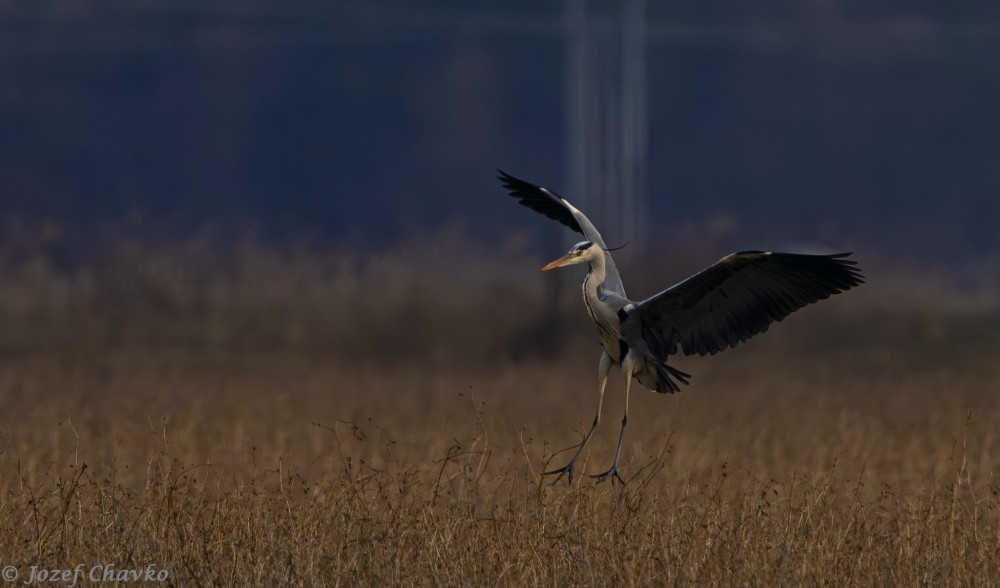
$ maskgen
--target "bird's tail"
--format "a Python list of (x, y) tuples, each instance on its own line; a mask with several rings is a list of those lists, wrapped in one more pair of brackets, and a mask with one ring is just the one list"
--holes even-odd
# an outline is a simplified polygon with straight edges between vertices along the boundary
[(641, 373), (637, 374), (637, 379), (646, 387), (659, 393), (672, 393), (679, 392), (680, 388), (677, 381), (689, 386), (689, 379), (691, 375), (671, 366), (667, 365), (667, 363), (651, 357), (646, 357), (645, 368)]

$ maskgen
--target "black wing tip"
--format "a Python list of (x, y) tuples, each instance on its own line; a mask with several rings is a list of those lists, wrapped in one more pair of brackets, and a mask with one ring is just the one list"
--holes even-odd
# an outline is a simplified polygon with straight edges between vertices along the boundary
[(857, 261), (849, 258), (854, 252), (844, 252), (828, 254), (793, 253), (755, 250), (744, 250), (732, 254), (723, 259), (723, 261), (752, 260), (772, 256), (803, 259), (830, 261), (838, 267), (849, 274), (854, 286), (865, 283)]
[(526, 189), (536, 188), (537, 187), (525, 181), (511, 175), (498, 168), (497, 170), (498, 174), (497, 178), (499, 179), (504, 187), (511, 191), (510, 195), (516, 197), (523, 197), (523, 195), (518, 193)]
[(511, 175), (497, 168), (498, 175), (497, 177), (501, 182), (503, 187), (510, 191), (508, 195), (519, 199), (523, 202), (526, 198), (537, 198), (541, 196), (547, 200), (556, 195), (546, 188), (531, 183)]
[(502, 184), (509, 192), (509, 196), (518, 199), (520, 204), (564, 225), (576, 232), (583, 233), (582, 227), (565, 201), (550, 189), (517, 178), (497, 168), (498, 178)]
[(851, 284), (848, 288), (860, 285), (865, 283), (865, 277), (862, 273), (857, 261), (852, 259), (848, 259), (854, 252), (846, 252), (826, 256), (842, 268), (849, 276), (851, 280)]
[(834, 289), (831, 294), (841, 293), (865, 283), (865, 277), (861, 272), (861, 268), (857, 267), (858, 261), (848, 258), (854, 252), (844, 252), (835, 254), (821, 255), (814, 256), (827, 260), (832, 264), (828, 271), (833, 272), (828, 276), (836, 281), (832, 285)]

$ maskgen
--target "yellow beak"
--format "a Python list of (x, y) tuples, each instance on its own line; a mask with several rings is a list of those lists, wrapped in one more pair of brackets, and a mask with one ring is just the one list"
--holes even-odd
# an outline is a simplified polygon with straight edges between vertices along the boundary
[(546, 271), (569, 264), (577, 258), (571, 254), (567, 254), (562, 257), (551, 262), (545, 266), (541, 268), (541, 271)]

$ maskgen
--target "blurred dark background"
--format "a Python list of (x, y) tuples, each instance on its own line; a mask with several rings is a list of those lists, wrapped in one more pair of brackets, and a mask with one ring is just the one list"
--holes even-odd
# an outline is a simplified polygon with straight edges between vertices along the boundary
[[(0, 198), (5, 244), (32, 234), (58, 263), (74, 264), (118, 237), (167, 241), (211, 226), (221, 246), (247, 232), (279, 247), (302, 240), (363, 250), (393, 247), (408, 238), (464, 225), (466, 238), (488, 244), (520, 230), (535, 239), (547, 222), (507, 201), (494, 177), (496, 168), (555, 188), (572, 199), (566, 153), (567, 66), (566, 3), (438, 0), (73, 0), (0, 0)], [(647, 6), (648, 221), (651, 247), (664, 235), (712, 229), (737, 235), (746, 248), (812, 241), (891, 257), (940, 263), (997, 257), (1000, 210), (1000, 8), (993, 2), (733, 2), (655, 2)], [(616, 19), (617, 3), (591, 1), (588, 9), (597, 18)], [(609, 245), (629, 241), (631, 235), (610, 235)]]

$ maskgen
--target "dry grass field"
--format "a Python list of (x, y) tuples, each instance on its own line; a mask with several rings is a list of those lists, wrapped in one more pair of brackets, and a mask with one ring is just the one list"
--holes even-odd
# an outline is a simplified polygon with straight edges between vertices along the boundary
[[(436, 266), (414, 268), (406, 251), (367, 258), (300, 252), (281, 254), (249, 246), (224, 260), (207, 261), (198, 245), (184, 245), (165, 251), (123, 251), (111, 262), (62, 272), (41, 258), (4, 259), (0, 288), (0, 557), (24, 581), (36, 569), (112, 572), (152, 571), (170, 585), (820, 585), (997, 585), (1000, 566), (1000, 438), (1000, 312), (993, 283), (961, 292), (933, 278), (881, 271), (876, 260), (864, 264), (868, 286), (794, 315), (751, 343), (712, 358), (679, 358), (676, 363), (695, 377), (680, 395), (658, 395), (634, 386), (621, 470), (628, 484), (595, 483), (588, 477), (552, 485), (539, 473), (564, 462), (594, 416), (598, 347), (578, 297), (578, 275), (569, 271), (557, 328), (540, 330), (542, 282), (535, 261), (507, 257), (484, 269), (464, 258), (451, 259), (462, 277)], [(612, 458), (621, 411), (621, 381), (611, 381), (605, 419), (587, 455), (587, 472), (603, 471)], [(625, 269), (640, 285), (662, 286), (710, 259), (696, 259), (688, 266)]]

